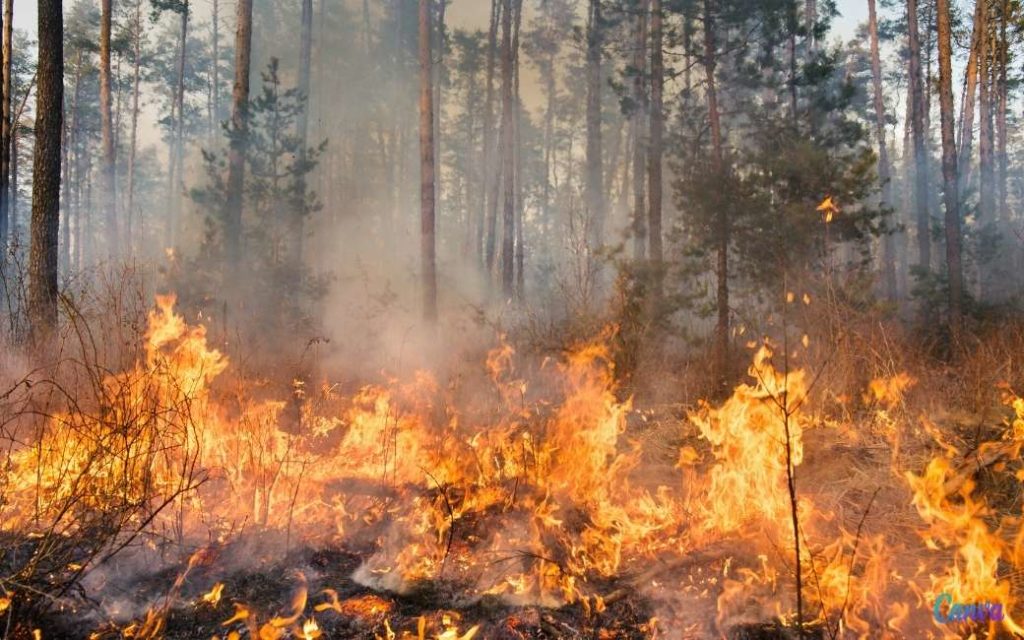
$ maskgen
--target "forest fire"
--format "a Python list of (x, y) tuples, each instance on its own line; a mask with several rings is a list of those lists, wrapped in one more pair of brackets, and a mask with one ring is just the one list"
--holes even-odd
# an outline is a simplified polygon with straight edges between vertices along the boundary
[(1010, 0), (1, 0), (0, 45), (0, 640), (1024, 640), (1024, 135), (1020, 126), (1024, 1)]
[[(795, 624), (793, 518), (799, 523), (804, 598), (802, 623), (819, 635), (873, 637), (882, 629), (908, 636), (954, 637), (969, 626), (1020, 633), (1014, 589), (1005, 566), (1020, 567), (1023, 537), (1016, 516), (991, 525), (991, 509), (971, 478), (971, 460), (946, 443), (919, 473), (890, 474), (853, 520), (837, 502), (833, 488), (808, 484), (789, 493), (788, 481), (823, 452), (812, 434), (843, 429), (817, 412), (806, 370), (779, 371), (772, 348), (759, 347), (747, 378), (723, 404), (705, 402), (676, 426), (680, 443), (674, 470), (651, 471), (652, 457), (627, 426), (632, 403), (617, 396), (607, 331), (541, 368), (546, 390), (519, 376), (515, 352), (500, 342), (485, 362), (491, 391), (467, 407), (425, 372), (341, 396), (327, 388), (302, 406), (302, 431), (290, 432), (280, 418), (285, 401), (261, 400), (236, 389), (226, 396), (217, 379), (232, 374), (228, 358), (209, 346), (203, 326), (191, 326), (174, 309), (174, 297), (161, 297), (149, 315), (144, 357), (132, 367), (102, 380), (104, 407), (77, 407), (48, 417), (35, 445), (14, 451), (4, 476), (3, 535), (26, 548), (14, 575), (46, 582), (71, 572), (107, 572), (105, 550), (61, 546), (115, 517), (148, 562), (172, 568), (176, 549), (196, 548), (173, 581), (134, 622), (97, 623), (93, 637), (174, 638), (167, 622), (191, 608), (222, 619), (211, 637), (318, 638), (342, 620), (355, 621), (373, 638), (517, 637), (514, 630), (557, 625), (529, 611), (570, 610), (595, 629), (626, 599), (649, 599), (649, 615), (623, 637), (703, 628), (722, 632), (755, 623)], [(231, 585), (239, 577), (232, 547), (274, 532), (274, 554), (312, 545), (348, 549), (355, 561), (342, 586), (309, 569), (292, 571), (289, 601), (277, 610), (249, 602)], [(1001, 439), (981, 444), (974, 457), (1011, 475), (1024, 439), (1024, 401), (1007, 391), (1006, 403), (1017, 411)], [(888, 415), (912, 381), (901, 373), (889, 380), (873, 379), (863, 395), (885, 425), (879, 437), (894, 440), (905, 428)], [(894, 515), (912, 505), (920, 518), (909, 528), (864, 526), (871, 510), (882, 509), (880, 495), (906, 495), (906, 505), (884, 505)], [(947, 603), (997, 603), (1002, 615), (981, 622), (949, 620)], [(89, 598), (98, 601), (100, 616), (118, 616), (101, 591), (119, 580), (153, 580), (138, 567), (133, 575), (109, 576)], [(3, 607), (33, 606), (33, 591), (6, 590)], [(408, 614), (439, 597), (460, 609)], [(84, 605), (70, 592), (61, 599), (73, 611)]]

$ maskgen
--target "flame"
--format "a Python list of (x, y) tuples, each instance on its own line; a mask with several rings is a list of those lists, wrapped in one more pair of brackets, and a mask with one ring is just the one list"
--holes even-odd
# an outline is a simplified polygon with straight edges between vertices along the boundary
[[(722, 406), (715, 408), (704, 401), (690, 417), (690, 421), (710, 444), (714, 460), (707, 485), (697, 489), (696, 507), (701, 516), (701, 528), (706, 536), (733, 532), (750, 523), (765, 523), (783, 528), (788, 521), (790, 506), (786, 489), (787, 469), (784, 428), (788, 422), (793, 467), (798, 466), (803, 460), (803, 425), (802, 406), (806, 398), (805, 373), (801, 370), (780, 373), (771, 364), (772, 350), (766, 344), (758, 350), (749, 372), (754, 384), (740, 384)], [(679, 466), (686, 466), (693, 455), (685, 450)]]
[[(1002, 606), (1004, 618), (1001, 622), (989, 621), (989, 627), (993, 629), (998, 625), (1015, 634), (1024, 634), (1024, 628), (1010, 616), (1010, 612), (1016, 602), (1010, 580), (1001, 576), (1000, 565), (1004, 562), (1020, 567), (1020, 556), (986, 521), (993, 513), (984, 497), (974, 495), (975, 484), (971, 477), (953, 465), (951, 459), (955, 452), (946, 444), (946, 457), (933, 457), (920, 477), (907, 471), (906, 479), (913, 493), (913, 505), (928, 527), (922, 534), (926, 547), (936, 551), (949, 549), (953, 550), (953, 563), (942, 573), (933, 573), (927, 595), (933, 601), (941, 594), (949, 594), (954, 602), (966, 604), (994, 603)], [(974, 454), (978, 460), (985, 460), (991, 453), (1017, 459), (1024, 441), (1018, 428), (1024, 406), (1012, 392), (1004, 401), (1015, 409), (1015, 416), (1002, 441), (983, 443)]]
[(200, 597), (202, 601), (215, 606), (220, 601), (224, 587), (224, 583), (218, 582), (211, 588), (211, 590)]
[(299, 637), (303, 640), (314, 640), (317, 638), (321, 637), (322, 633), (319, 628), (318, 624), (314, 618), (310, 618), (305, 620)]
[[(483, 363), (488, 387), (468, 400), (426, 371), (342, 393), (332, 384), (294, 383), (289, 399), (277, 401), (232, 370), (226, 357), (208, 344), (205, 328), (188, 324), (167, 295), (150, 312), (141, 356), (131, 367), (98, 380), (102, 410), (64, 409), (42, 424), (36, 446), (15, 449), (1, 479), (6, 490), (0, 505), (0, 530), (40, 539), (54, 531), (69, 536), (87, 529), (90, 515), (142, 504), (169, 504), (175, 508), (153, 513), (149, 527), (181, 532), (183, 540), (220, 539), (243, 526), (294, 532), (305, 543), (344, 543), (354, 532), (375, 534), (376, 552), (366, 557), (354, 578), (377, 589), (406, 593), (422, 581), (452, 581), (470, 600), (492, 594), (511, 604), (561, 605), (578, 602), (588, 617), (602, 614), (607, 578), (643, 572), (657, 556), (691, 553), (723, 538), (753, 549), (752, 558), (733, 558), (699, 587), (717, 604), (719, 626), (760, 596), (765, 616), (790, 621), (794, 611), (780, 594), (791, 569), (782, 551), (793, 544), (788, 477), (802, 467), (810, 425), (832, 423), (811, 413), (808, 376), (803, 369), (779, 368), (767, 343), (756, 350), (747, 380), (719, 405), (702, 402), (685, 420), (686, 441), (673, 450), (679, 470), (671, 482), (684, 491), (642, 483), (638, 468), (648, 451), (626, 432), (634, 402), (617, 384), (613, 354), (614, 327), (546, 362), (528, 379), (513, 347), (502, 338)], [(1008, 568), (1024, 566), (1024, 528), (1017, 517), (997, 522), (991, 505), (978, 493), (953, 439), (947, 436), (920, 476), (900, 472), (913, 494), (911, 505), (923, 522), (920, 571), (903, 578), (892, 540), (879, 531), (848, 531), (817, 498), (815, 486), (798, 492), (797, 520), (811, 543), (801, 559), (822, 621), (864, 638), (884, 627), (911, 637), (909, 619), (942, 592), (961, 602), (999, 601), (1004, 607), (1003, 629), (1023, 633), (1008, 613), (1016, 603)], [(381, 638), (468, 640), (481, 632), (452, 614), (419, 619), (415, 630), (394, 631), (396, 603), (373, 593), (341, 600), (337, 591), (324, 589), (310, 599), (306, 575), (299, 574), (289, 604), (276, 613), (238, 602), (222, 626), (227, 638), (322, 638), (323, 615), (358, 617)], [(916, 379), (901, 373), (872, 380), (861, 397), (897, 455), (905, 411), (897, 411)], [(193, 554), (162, 603), (121, 631), (127, 637), (158, 638), (194, 567), (215, 565), (215, 547), (203, 547)], [(1024, 444), (1024, 401), (1006, 389), (1006, 402), (1015, 412), (998, 441), (983, 444), (972, 454), (979, 459), (1015, 460)], [(218, 581), (197, 600), (216, 607), (224, 596), (224, 584)], [(283, 410), (299, 405), (301, 430), (282, 425)], [(886, 600), (896, 584), (919, 599)], [(12, 607), (14, 594), (3, 592), (0, 615)], [(924, 419), (920, 428), (941, 438), (941, 429)], [(786, 300), (810, 304), (809, 296), (791, 292)], [(88, 571), (90, 563), (64, 563), (67, 570)], [(935, 565), (945, 553), (953, 559), (945, 571)]]
[(829, 195), (816, 207), (816, 211), (822, 212), (825, 223), (830, 223), (835, 215), (838, 214), (839, 210), (838, 206), (833, 202), (833, 197)]

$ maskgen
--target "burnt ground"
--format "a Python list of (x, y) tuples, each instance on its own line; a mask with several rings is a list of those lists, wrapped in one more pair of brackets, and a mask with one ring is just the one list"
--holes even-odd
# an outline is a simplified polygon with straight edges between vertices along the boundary
[[(157, 637), (170, 640), (225, 638), (234, 630), (243, 639), (261, 636), (252, 632), (275, 617), (288, 618), (293, 610), (293, 598), (305, 583), (309, 599), (295, 623), (283, 625), (281, 638), (301, 638), (301, 623), (313, 616), (323, 638), (366, 640), (387, 639), (389, 628), (396, 638), (417, 638), (422, 617), (426, 638), (459, 639), (474, 626), (479, 626), (474, 638), (491, 640), (566, 639), (636, 640), (659, 637), (682, 637), (656, 618), (656, 604), (634, 589), (627, 578), (592, 585), (602, 593), (616, 594), (601, 612), (579, 603), (555, 608), (535, 606), (509, 606), (493, 596), (463, 603), (465, 590), (454, 584), (431, 582), (402, 595), (377, 591), (357, 583), (352, 577), (366, 553), (339, 548), (316, 549), (305, 548), (292, 551), (276, 560), (227, 573), (218, 561), (188, 571), (175, 596), (173, 584), (183, 574), (171, 567), (137, 580), (126, 593), (137, 602), (151, 602), (150, 611), (161, 612), (162, 624), (154, 635), (144, 634), (146, 613), (141, 611), (133, 622), (104, 620), (96, 603), (84, 601), (23, 616), (12, 624), (8, 638), (31, 640), (37, 628), (43, 638), (63, 638), (69, 640), (112, 640), (126, 638)], [(729, 640), (783, 640), (797, 637), (794, 631), (772, 623), (739, 625), (724, 631)], [(217, 582), (223, 583), (223, 597), (214, 605), (201, 599)], [(251, 617), (225, 624), (237, 614), (236, 604), (246, 607)], [(459, 635), (441, 636), (444, 631), (457, 627)], [(822, 634), (808, 630), (806, 638), (822, 638)], [(324, 592), (325, 588), (336, 592), (336, 600)]]
[[(302, 621), (313, 615), (324, 638), (374, 639), (386, 637), (385, 620), (400, 639), (405, 631), (416, 637), (420, 616), (425, 618), (427, 637), (434, 637), (453, 625), (463, 633), (478, 624), (477, 638), (511, 639), (536, 638), (583, 638), (638, 639), (651, 637), (651, 608), (640, 595), (622, 597), (599, 613), (577, 604), (554, 609), (538, 607), (511, 607), (487, 596), (473, 603), (459, 604), (459, 586), (442, 583), (426, 584), (404, 595), (377, 592), (354, 581), (351, 575), (362, 562), (361, 554), (338, 548), (315, 550), (307, 548), (293, 552), (271, 564), (226, 575), (209, 567), (199, 567), (187, 574), (177, 597), (168, 598), (168, 590), (178, 577), (173, 569), (158, 572), (134, 584), (134, 598), (155, 603), (153, 608), (160, 611), (169, 601), (160, 637), (168, 640), (207, 639), (236, 631), (244, 638), (250, 636), (245, 621), (223, 624), (236, 614), (235, 602), (245, 606), (260, 626), (275, 616), (287, 617), (291, 614), (293, 596), (300, 590), (303, 580), (308, 581), (308, 605), (290, 637), (296, 637)], [(140, 615), (139, 626), (103, 621), (84, 601), (74, 607), (33, 614), (12, 625), (11, 638), (33, 638), (33, 629), (39, 629), (43, 638), (113, 640), (136, 635), (145, 617)], [(219, 580), (224, 586), (222, 598), (215, 606), (202, 601), (202, 596)], [(339, 607), (314, 613), (316, 605), (331, 603), (323, 589), (335, 590)]]

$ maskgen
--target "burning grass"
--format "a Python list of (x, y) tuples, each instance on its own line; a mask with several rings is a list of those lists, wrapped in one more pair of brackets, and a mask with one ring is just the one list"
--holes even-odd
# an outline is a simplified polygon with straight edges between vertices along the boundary
[[(786, 637), (802, 631), (816, 637), (954, 637), (1022, 632), (1017, 611), (1024, 546), (1019, 505), (1024, 401), (1004, 388), (1005, 419), (978, 425), (973, 434), (910, 409), (906, 399), (919, 382), (907, 371), (888, 371), (864, 382), (857, 397), (834, 393), (816, 370), (807, 341), (784, 353), (760, 344), (746, 380), (722, 403), (701, 402), (681, 417), (657, 407), (638, 412), (616, 381), (608, 331), (532, 368), (503, 340), (490, 351), (478, 381), (438, 380), (427, 371), (342, 393), (338, 385), (296, 382), (291, 398), (275, 398), (263, 383), (237, 374), (200, 325), (190, 326), (174, 309), (174, 298), (160, 298), (148, 318), (144, 349), (135, 363), (118, 372), (80, 365), (92, 382), (90, 396), (37, 380), (14, 388), (5, 398), (4, 465), (0, 483), (0, 610), (15, 633), (53, 637), (291, 638)], [(947, 620), (960, 604), (999, 604), (999, 619)], [(801, 575), (800, 603), (793, 583)]]

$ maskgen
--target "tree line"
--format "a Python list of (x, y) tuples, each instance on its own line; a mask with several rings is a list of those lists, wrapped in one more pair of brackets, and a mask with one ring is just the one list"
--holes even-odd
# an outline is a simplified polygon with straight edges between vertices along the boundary
[[(703, 326), (718, 379), (727, 379), (737, 331), (771, 293), (800, 282), (852, 307), (886, 304), (912, 321), (940, 327), (953, 345), (981, 313), (1017, 302), (1021, 256), (1021, 174), (1011, 167), (1019, 148), (1012, 109), (1020, 71), (1014, 51), (1023, 28), (1016, 0), (865, 0), (869, 21), (845, 41), (832, 30), (840, 5), (820, 0), (490, 0), (484, 25), (461, 26), (459, 0), (350, 0), (344, 3), (237, 0), (229, 17), (222, 1), (168, 0), (41, 0), (36, 43), (12, 30), (11, 0), (5, 0), (0, 228), (6, 266), (26, 255), (28, 285), (23, 306), (34, 333), (55, 328), (61, 277), (108, 260), (177, 260), (177, 285), (198, 299), (287, 300), (276, 322), (293, 325), (322, 296), (332, 269), (358, 259), (415, 279), (422, 316), (432, 323), (458, 295), (489, 305), (535, 306), (567, 321), (617, 307), (638, 310), (644, 323), (683, 332)], [(22, 222), (17, 204), (23, 185), (31, 184), (31, 220)], [(7, 286), (7, 309), (21, 308)]]

